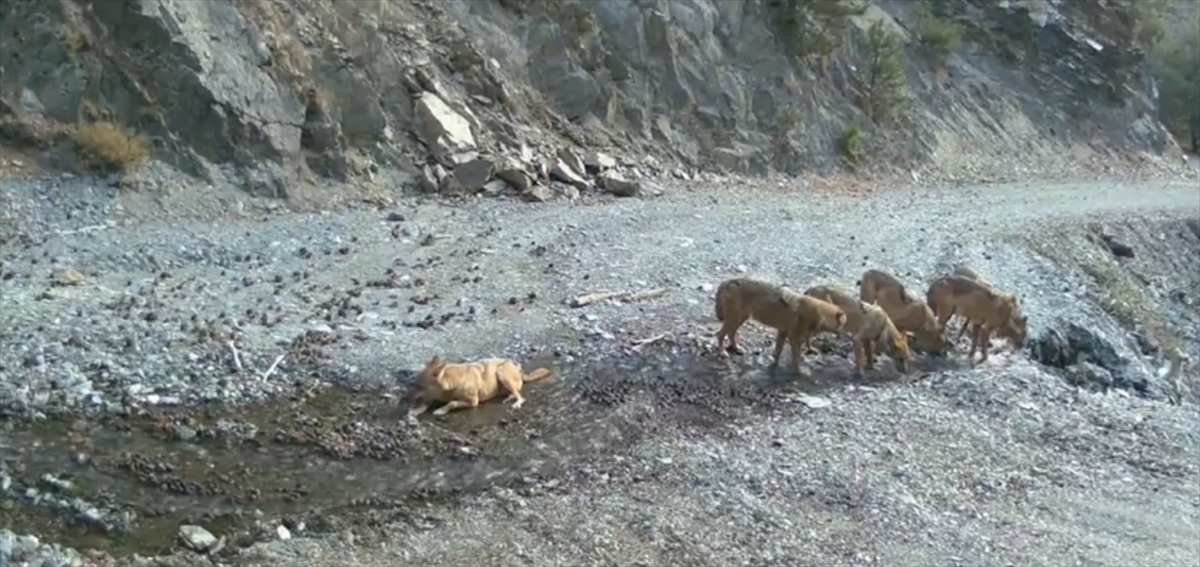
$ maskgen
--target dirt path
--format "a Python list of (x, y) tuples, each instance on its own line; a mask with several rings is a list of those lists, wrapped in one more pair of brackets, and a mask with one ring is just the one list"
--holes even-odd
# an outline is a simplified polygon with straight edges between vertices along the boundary
[[(1016, 185), (883, 193), (859, 199), (729, 188), (669, 186), (663, 199), (535, 206), (491, 201), (458, 206), (409, 203), (394, 211), (275, 216), (226, 220), (145, 220), (144, 211), (103, 194), (15, 187), (10, 194), (13, 218), (3, 250), (3, 358), (0, 400), (15, 415), (80, 407), (135, 414), (173, 400), (245, 401), (273, 391), (307, 391), (314, 376), (355, 388), (393, 385), (434, 351), (453, 358), (500, 354), (549, 363), (560, 372), (554, 381), (534, 387), (521, 416), (488, 407), (483, 418), (453, 417), (443, 424), (451, 434), (405, 431), (372, 393), (349, 405), (317, 403), (333, 413), (321, 429), (403, 450), (408, 441), (454, 453), (463, 434), (481, 454), (454, 457), (470, 466), (420, 465), (445, 488), (462, 478), (486, 478), (492, 467), (514, 465), (502, 486), (443, 505), (432, 499), (375, 508), (350, 522), (328, 513), (315, 537), (262, 545), (236, 559), (248, 565), (344, 565), (351, 553), (362, 565), (547, 565), (585, 563), (680, 565), (798, 564), (961, 565), (1048, 564), (1195, 564), (1200, 554), (1189, 538), (1200, 524), (1196, 470), (1198, 417), (1188, 410), (1119, 396), (1082, 393), (1020, 359), (1001, 356), (982, 368), (924, 363), (907, 384), (887, 366), (868, 389), (844, 387), (848, 363), (835, 355), (819, 359), (815, 385), (764, 374), (762, 352), (746, 357), (735, 371), (716, 369), (704, 352), (712, 328), (711, 289), (722, 279), (742, 273), (802, 286), (822, 281), (852, 287), (863, 268), (885, 268), (916, 284), (960, 261), (969, 263), (992, 281), (1021, 295), (1035, 336), (1046, 320), (1078, 310), (1079, 299), (1062, 293), (1062, 274), (1021, 243), (1039, 230), (1129, 213), (1200, 217), (1200, 188), (1187, 184), (1093, 185)], [(387, 466), (354, 467), (353, 459), (322, 474), (346, 492), (322, 509), (389, 492)], [(641, 302), (570, 307), (564, 302), (584, 293), (668, 288), (666, 296)], [(191, 443), (168, 434), (155, 449), (182, 459)], [(84, 285), (48, 286), (67, 267), (85, 274)], [(420, 471), (402, 468), (391, 483), (400, 487)], [(237, 346), (243, 375), (232, 374), (231, 339)], [(631, 343), (662, 334), (662, 340), (632, 351)], [(799, 394), (797, 387), (826, 396), (820, 403)], [(284, 358), (266, 380), (260, 376), (282, 354)], [(747, 336), (765, 346), (765, 332)], [(557, 467), (529, 467), (541, 459)]]

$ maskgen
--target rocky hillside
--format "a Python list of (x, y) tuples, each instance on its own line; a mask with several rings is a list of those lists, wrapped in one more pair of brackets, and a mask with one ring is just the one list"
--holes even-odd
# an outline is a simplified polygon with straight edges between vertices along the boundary
[(849, 168), (867, 174), (901, 173), (912, 177), (1003, 178), (1060, 170), (1066, 164), (1178, 163), (1178, 147), (1156, 118), (1156, 103), (1130, 15), (1103, 2), (1060, 2), (1027, 0), (883, 1), (849, 7), (843, 0), (604, 0), (384, 0), (370, 3), (321, 0), (121, 0), (5, 0), (1, 5), (0, 139), (9, 163), (114, 169), (133, 174), (148, 156), (212, 183), (226, 178), (259, 195), (294, 196), (315, 182), (380, 194), (405, 189), (462, 193), (518, 189), (539, 200), (585, 191), (597, 184), (624, 195), (640, 189), (631, 179), (664, 172), (688, 179), (700, 170), (827, 174)]

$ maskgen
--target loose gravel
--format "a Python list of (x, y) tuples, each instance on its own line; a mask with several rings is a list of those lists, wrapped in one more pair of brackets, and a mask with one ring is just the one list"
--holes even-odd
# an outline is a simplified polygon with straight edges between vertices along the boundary
[[(227, 196), (221, 212), (169, 211), (173, 202), (114, 196), (90, 179), (9, 182), (0, 255), (0, 412), (27, 417), (77, 411), (124, 412), (130, 408), (206, 401), (243, 402), (329, 380), (356, 388), (394, 388), (435, 351), (453, 359), (497, 355), (553, 361), (568, 371), (557, 378), (572, 384), (571, 369), (619, 355), (640, 341), (667, 333), (664, 345), (700, 344), (713, 330), (711, 290), (723, 278), (746, 274), (799, 286), (833, 282), (850, 288), (865, 268), (884, 268), (917, 285), (962, 261), (1022, 298), (1034, 336), (1056, 317), (1079, 317), (1082, 296), (1064, 292), (1062, 273), (1022, 243), (1031, 234), (1128, 214), (1200, 217), (1200, 188), (1188, 183), (1017, 185), (891, 191), (855, 198), (758, 186), (665, 185), (662, 198), (534, 204), (488, 200), (455, 205), (408, 200), (387, 211), (269, 215)], [(515, 496), (500, 488), (455, 508), (437, 509), (435, 526), (387, 528), (380, 534), (292, 540), (256, 547), (245, 560), (265, 564), (343, 565), (349, 545), (361, 565), (400, 563), (538, 565), (607, 561), (623, 564), (1065, 564), (1076, 562), (1115, 565), (1152, 557), (1155, 565), (1196, 564), (1200, 552), (1182, 542), (1197, 526), (1196, 413), (1117, 394), (1083, 394), (1020, 358), (997, 357), (989, 366), (932, 371), (918, 382), (842, 389), (747, 413), (723, 426), (667, 428), (614, 455), (582, 456), (573, 481)], [(566, 302), (579, 294), (668, 288), (660, 299), (572, 308)], [(655, 402), (629, 395), (612, 411), (652, 417)], [(1113, 329), (1111, 321), (1092, 307), (1084, 315), (1102, 329)], [(387, 548), (346, 543), (378, 536)], [(765, 347), (766, 333), (746, 335)]]

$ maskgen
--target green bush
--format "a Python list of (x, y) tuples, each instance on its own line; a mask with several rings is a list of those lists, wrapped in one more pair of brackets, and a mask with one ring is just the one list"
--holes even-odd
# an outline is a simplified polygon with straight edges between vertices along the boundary
[(774, 17), (787, 53), (797, 60), (804, 61), (827, 58), (839, 47), (847, 18), (864, 14), (866, 7), (853, 0), (767, 0), (766, 3)]
[(922, 0), (915, 5), (912, 12), (912, 18), (918, 41), (932, 50), (942, 62), (959, 46), (966, 27), (936, 16), (927, 0)]
[(858, 103), (860, 108), (872, 121), (879, 123), (898, 116), (907, 104), (908, 86), (903, 49), (903, 38), (881, 21), (873, 22), (867, 32), (866, 63), (861, 67), (858, 78)]
[(855, 125), (849, 125), (843, 129), (836, 141), (837, 151), (849, 167), (853, 169), (859, 165), (862, 156), (863, 134), (861, 129)]
[(1151, 47), (1158, 43), (1164, 36), (1163, 18), (1168, 2), (1174, 0), (1118, 0), (1114, 6), (1119, 16), (1131, 29), (1132, 38), (1144, 47)]
[(1151, 59), (1158, 84), (1160, 99), (1160, 118), (1170, 131), (1186, 146), (1190, 146), (1193, 151), (1200, 151), (1200, 20), (1192, 20), (1181, 33), (1163, 39), (1155, 45), (1151, 52)]

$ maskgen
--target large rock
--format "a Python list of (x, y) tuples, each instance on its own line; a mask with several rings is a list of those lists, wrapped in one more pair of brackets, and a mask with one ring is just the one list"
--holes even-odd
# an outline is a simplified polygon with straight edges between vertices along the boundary
[(434, 193), (438, 192), (442, 180), (447, 174), (440, 164), (428, 164), (422, 167), (418, 180), (419, 187), (422, 191), (428, 193)]
[(556, 159), (549, 171), (550, 177), (568, 184), (581, 191), (590, 188), (590, 183), (585, 179), (569, 165), (561, 159)]
[(528, 190), (535, 182), (534, 178), (518, 161), (511, 159), (504, 159), (496, 166), (495, 175), (496, 177), (505, 181), (519, 191), (523, 192)]
[(555, 193), (550, 187), (543, 185), (534, 185), (522, 193), (522, 195), (526, 200), (534, 202), (547, 202), (554, 198)]
[(493, 179), (485, 184), (482, 189), (485, 194), (492, 196), (500, 195), (506, 191), (510, 185), (502, 179)]
[(1061, 321), (1047, 329), (1029, 345), (1033, 359), (1047, 366), (1062, 370), (1066, 379), (1073, 384), (1100, 390), (1115, 388), (1129, 391), (1140, 396), (1158, 399), (1162, 398), (1167, 390), (1146, 370), (1134, 364), (1132, 360), (1122, 356), (1111, 342), (1090, 329), (1077, 323)]
[(601, 175), (599, 179), (602, 187), (610, 193), (620, 197), (630, 197), (637, 196), (641, 191), (641, 186), (639, 182), (628, 180), (616, 173), (610, 172)]
[(485, 158), (478, 158), (457, 166), (454, 171), (454, 175), (462, 186), (469, 192), (477, 192), (483, 189), (486, 183), (491, 180), (495, 169), (495, 165), (492, 160)]
[(1111, 343), (1088, 328), (1073, 322), (1052, 326), (1044, 331), (1032, 345), (1035, 360), (1049, 367), (1063, 368), (1083, 362), (1089, 362), (1110, 369), (1122, 366), (1125, 362)]
[(582, 178), (586, 176), (585, 163), (576, 152), (569, 148), (562, 148), (556, 153), (556, 157), (572, 171), (577, 174)]
[(606, 153), (600, 152), (593, 152), (584, 159), (584, 165), (587, 171), (594, 174), (602, 172), (616, 167), (617, 163), (616, 159)]
[(426, 144), (435, 158), (447, 164), (453, 164), (455, 154), (464, 154), (476, 148), (476, 143), (468, 120), (449, 106), (436, 94), (425, 92), (420, 95), (415, 102), (415, 113), (417, 121), (417, 134), (420, 140)]
[(207, 530), (199, 526), (191, 525), (184, 525), (179, 527), (179, 537), (187, 547), (195, 551), (203, 553), (216, 546), (219, 540), (211, 533)]

